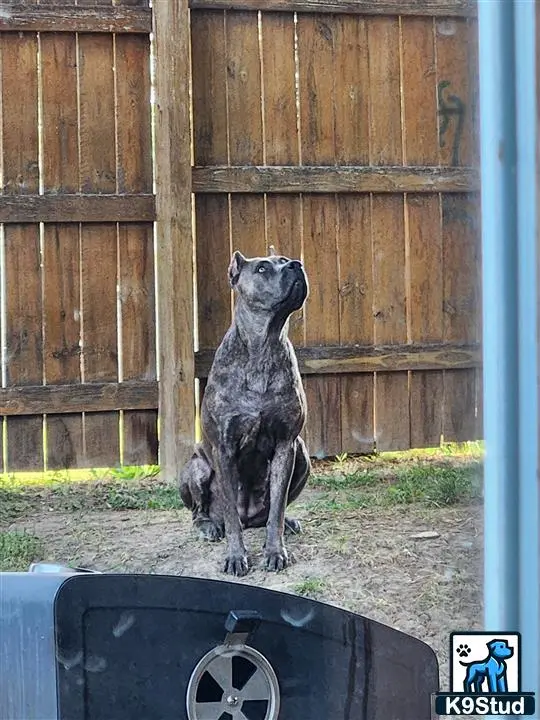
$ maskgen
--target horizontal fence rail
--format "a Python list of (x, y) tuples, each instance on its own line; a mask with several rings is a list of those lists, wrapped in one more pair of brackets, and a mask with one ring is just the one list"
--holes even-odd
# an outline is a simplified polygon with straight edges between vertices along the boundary
[(0, 3), (0, 31), (27, 32), (35, 31), (44, 32), (120, 33), (150, 33), (152, 25), (151, 9), (147, 7), (116, 6), (112, 7), (104, 5), (93, 7), (75, 6), (72, 0), (69, 4), (65, 3), (42, 5), (19, 3)]
[(479, 175), (476, 170), (468, 168), (417, 167), (413, 168), (395, 167), (326, 167), (287, 166), (277, 167), (266, 166), (230, 167), (194, 167), (192, 176), (194, 192), (214, 193), (218, 192), (239, 193), (251, 192), (256, 193), (383, 193), (408, 192), (450, 192), (455, 193), (479, 190)]
[[(376, 347), (344, 346), (298, 347), (296, 351), (300, 372), (305, 375), (382, 372), (424, 370), (445, 370), (473, 368), (481, 368), (481, 349), (479, 345), (466, 346), (466, 345), (441, 344)], [(201, 350), (196, 353), (196, 376), (202, 378), (207, 377), (213, 361), (215, 350)]]
[(224, 10), (310, 13), (315, 12), (325, 14), (351, 14), (379, 16), (383, 15), (459, 17), (477, 17), (477, 0), (190, 0), (191, 9), (210, 10)]

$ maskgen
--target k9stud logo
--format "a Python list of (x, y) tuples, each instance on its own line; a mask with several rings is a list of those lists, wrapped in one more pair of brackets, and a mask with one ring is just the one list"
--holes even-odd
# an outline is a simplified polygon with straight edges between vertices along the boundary
[(452, 634), (450, 640), (450, 693), (437, 693), (435, 703), (436, 713), (440, 715), (499, 715), (522, 716), (535, 714), (535, 693), (521, 691), (520, 675), (521, 665), (521, 638), (519, 633), (508, 633), (463, 632)]

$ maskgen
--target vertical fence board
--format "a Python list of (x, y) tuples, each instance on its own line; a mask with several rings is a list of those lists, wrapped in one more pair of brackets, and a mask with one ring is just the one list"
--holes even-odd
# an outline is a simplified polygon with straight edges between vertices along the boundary
[[(264, 104), (264, 137), (265, 159), (267, 164), (296, 165), (299, 161), (299, 145), (296, 97), (295, 27), (293, 13), (262, 13), (262, 41)], [(268, 194), (265, 201), (266, 241), (268, 246), (274, 246), (277, 253), (292, 258), (302, 258), (302, 202), (300, 196), (292, 196)], [(303, 310), (291, 316), (289, 336), (294, 345), (302, 345), (304, 337)]]
[[(5, 228), (6, 313), (7, 323), (6, 343), (7, 357), (7, 386), (39, 385), (42, 381), (42, 314), (39, 229), (38, 225), (12, 225)], [(8, 444), (7, 459), (9, 471), (43, 470), (43, 416), (9, 418), (7, 428)]]
[[(81, 379), (80, 354), (81, 320), (80, 279), (80, 244), (78, 224), (54, 224), (45, 226), (43, 267), (44, 279), (44, 330), (45, 338), (44, 361), (45, 377), (47, 384), (59, 383), (64, 384), (79, 383)], [(65, 469), (79, 466), (84, 456), (82, 414), (49, 414), (46, 419), (47, 425), (47, 469)]]
[[(298, 38), (300, 135), (302, 164), (330, 165), (335, 162), (334, 106), (334, 29), (335, 19), (331, 16), (301, 14), (298, 18), (297, 30)], [(336, 196), (323, 196), (303, 195), (304, 260), (310, 280), (310, 300), (304, 312), (306, 326), (305, 335), (307, 345), (320, 345), (334, 341), (339, 344), (339, 323), (336, 219)], [(327, 377), (307, 376), (304, 381), (308, 405), (306, 440), (310, 454), (316, 456), (332, 455), (338, 453), (341, 445), (340, 393), (340, 377)]]
[[(444, 274), (443, 297), (444, 319), (444, 339), (448, 341), (475, 342), (477, 329), (476, 315), (480, 291), (477, 282), (477, 225), (475, 221), (476, 211), (474, 200), (466, 195), (443, 196), (443, 250)], [(461, 441), (470, 439), (476, 435), (476, 419), (475, 415), (476, 395), (476, 370), (451, 370), (444, 373), (444, 420), (443, 433), (446, 441)]]
[[(119, 260), (120, 312), (122, 347), (122, 380), (155, 380), (157, 371), (153, 235), (151, 224), (125, 224), (119, 223)], [(142, 35), (116, 35), (115, 42), (117, 129), (116, 133), (117, 151), (117, 193), (152, 192), (152, 164), (150, 98), (149, 37)], [(157, 463), (157, 410), (133, 411), (125, 410), (122, 415), (123, 464), (130, 465)]]
[[(44, 337), (44, 373), (46, 383), (81, 383), (80, 358), (81, 317), (80, 290), (80, 249), (78, 224), (46, 224), (44, 228), (43, 265)], [(42, 97), (43, 183), (45, 193), (77, 192), (79, 185), (77, 82), (77, 51), (75, 34), (40, 33), (40, 42)], [(82, 460), (84, 452), (83, 441), (82, 414), (49, 414), (46, 419), (47, 469), (59, 469), (77, 467)]]
[(230, 288), (227, 275), (227, 269), (230, 259), (229, 216), (227, 195), (199, 195), (196, 199), (197, 259), (198, 328), (199, 348), (215, 348), (219, 344), (231, 321), (231, 311)]
[[(5, 245), (6, 324), (6, 369), (8, 386), (18, 385), (41, 384), (43, 378), (42, 355), (42, 312), (39, 225), (34, 224), (6, 225), (4, 229)], [(37, 36), (33, 33), (5, 34), (1, 35), (2, 69), (2, 104), (3, 192), (10, 194), (37, 193), (39, 186), (38, 140)], [(7, 464), (10, 471), (43, 469), (43, 417), (10, 417), (7, 422)]]
[[(338, 198), (339, 291), (340, 314), (340, 340), (342, 344), (373, 344), (373, 297), (371, 219), (370, 196), (366, 195), (344, 195)], [(347, 452), (370, 453), (374, 448), (373, 390), (375, 380), (372, 373), (343, 376), (341, 380), (341, 448), (347, 448)]]
[(439, 126), (440, 164), (451, 166), (466, 166), (473, 164), (472, 99), (468, 50), (469, 36), (469, 28), (466, 19), (443, 19), (435, 20), (438, 83), (437, 87)]
[[(153, 237), (151, 225), (144, 224), (120, 225), (119, 235), (120, 293), (122, 332), (122, 380), (156, 380), (155, 303)], [(152, 464), (157, 463), (157, 411), (129, 411), (123, 412), (123, 462), (127, 465)]]
[[(410, 340), (415, 343), (441, 342), (443, 334), (443, 318), (442, 314), (443, 298), (442, 249), (440, 209), (439, 195), (420, 195), (408, 194), (406, 199), (409, 245), (409, 306)], [(411, 438), (411, 447), (434, 447), (440, 445), (442, 430), (443, 379), (441, 371), (412, 371), (409, 378)]]
[[(408, 267), (408, 312), (409, 340), (416, 343), (442, 341), (442, 261), (440, 199), (438, 195), (415, 195), (410, 193), (405, 196)], [(401, 18), (402, 42), (402, 75), (404, 162), (408, 165), (438, 165), (439, 159), (434, 23), (432, 18)], [(409, 375), (409, 403), (411, 438), (411, 447), (439, 446), (441, 440), (442, 426), (443, 372), (431, 371), (412, 371)]]
[(239, 250), (248, 257), (264, 256), (266, 252), (264, 205), (264, 199), (263, 195), (241, 194), (232, 194), (230, 200), (231, 244), (232, 250)]
[(261, 80), (259, 47), (259, 34), (257, 12), (232, 12), (227, 14), (226, 23), (227, 51), (227, 82), (229, 154), (231, 164), (262, 164), (263, 158)]
[[(108, 35), (79, 34), (80, 118), (80, 187), (83, 192), (114, 193), (116, 189), (115, 107), (113, 65), (113, 37)], [(81, 227), (83, 335), (83, 351), (84, 381), (118, 381), (118, 366), (116, 294), (117, 274), (117, 227), (112, 224), (88, 224)], [(84, 428), (86, 456), (85, 463), (90, 466), (118, 465), (120, 459), (119, 412), (86, 413), (84, 420)]]
[[(89, 224), (82, 227), (81, 241), (82, 275), (83, 339), (84, 382), (116, 382), (118, 378), (117, 315), (117, 229), (115, 224)], [(117, 466), (120, 457), (119, 424), (118, 412), (93, 412), (85, 414), (84, 425), (86, 452), (86, 465), (97, 467)]]
[(156, 40), (156, 121), (155, 125), (156, 145), (155, 165), (156, 169), (158, 307), (160, 334), (159, 362), (160, 366), (160, 463), (162, 475), (171, 481), (178, 476), (181, 466), (192, 453), (195, 429), (194, 333), (193, 328), (194, 304), (193, 277), (194, 273), (193, 220), (191, 188), (191, 125), (189, 68), (189, 28), (190, 14), (187, 0), (179, 0), (173, 3), (153, 3), (153, 33)]
[(433, 18), (402, 18), (402, 54), (404, 154), (404, 165), (438, 165), (436, 85), (436, 72)]
[[(311, 241), (305, 246), (304, 253), (307, 270), (311, 279), (311, 296), (306, 312), (306, 345), (339, 344), (338, 274), (337, 265), (336, 208), (335, 197), (330, 195), (306, 195), (303, 199), (303, 217), (304, 231)], [(340, 399), (340, 378), (336, 376), (319, 377), (315, 376), (307, 376), (304, 381), (308, 402), (307, 442), (310, 453), (317, 456), (333, 455), (339, 452), (341, 445)]]
[(401, 110), (400, 92), (399, 25), (398, 18), (373, 18), (369, 20), (368, 31), (370, 123), (370, 162), (374, 165), (402, 165)]
[(333, 72), (334, 28), (335, 19), (332, 15), (320, 16), (300, 13), (297, 26), (298, 42), (300, 99), (300, 124), (302, 159), (302, 164), (333, 165), (335, 160), (334, 111), (334, 76)]
[(228, 164), (227, 127), (226, 60), (225, 19), (224, 12), (193, 12), (191, 16), (191, 44), (193, 75), (193, 122), (194, 156), (196, 165), (213, 164)]
[(264, 139), (266, 164), (293, 165), (298, 164), (299, 154), (297, 124), (295, 73), (295, 37), (294, 18), (292, 13), (262, 13), (262, 44), (264, 103)]
[[(379, 344), (394, 344), (405, 343), (407, 339), (405, 269), (405, 239), (403, 198), (399, 196), (380, 196), (374, 195), (372, 201), (373, 284), (374, 300), (374, 343)], [(410, 423), (409, 419), (408, 378), (406, 372), (385, 372), (375, 374), (375, 430), (377, 451), (390, 450), (408, 449), (410, 442)]]
[[(293, 259), (300, 259), (302, 255), (302, 206), (300, 197), (291, 195), (279, 195), (269, 194), (266, 199), (267, 243), (274, 246), (277, 253)], [(301, 345), (304, 341), (304, 310), (293, 314), (290, 320), (289, 335), (293, 345)]]
[(336, 147), (335, 160), (340, 165), (369, 165), (369, 72), (368, 57), (367, 20), (359, 16), (338, 15), (335, 19), (334, 97), (335, 109), (335, 143)]

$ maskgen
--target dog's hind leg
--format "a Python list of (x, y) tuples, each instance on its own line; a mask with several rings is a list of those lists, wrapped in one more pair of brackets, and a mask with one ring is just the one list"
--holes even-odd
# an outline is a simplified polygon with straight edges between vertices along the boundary
[[(302, 438), (298, 437), (296, 441), (296, 447), (295, 462), (292, 476), (287, 499), (287, 505), (297, 499), (305, 486), (311, 470), (311, 465), (307, 448)], [(285, 532), (288, 534), (299, 534), (302, 530), (300, 521), (296, 519), (285, 516)]]
[(219, 504), (212, 491), (212, 481), (214, 477), (214, 472), (201, 446), (197, 446), (193, 455), (182, 469), (179, 480), (179, 490), (181, 498), (185, 506), (192, 511), (193, 526), (198, 530), (202, 537), (210, 541), (218, 541), (224, 538), (224, 524), (219, 509)]

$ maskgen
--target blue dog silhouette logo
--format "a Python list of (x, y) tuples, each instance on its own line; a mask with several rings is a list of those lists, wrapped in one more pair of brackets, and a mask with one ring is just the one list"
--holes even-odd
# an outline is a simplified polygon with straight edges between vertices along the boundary
[(461, 658), (470, 655), (470, 648), (465, 644), (459, 645), (456, 651), (460, 658), (459, 664), (467, 668), (463, 682), (463, 691), (467, 693), (503, 693), (508, 692), (507, 669), (507, 660), (513, 656), (514, 650), (505, 639), (494, 639), (486, 644), (487, 654), (484, 659), (464, 662)]

